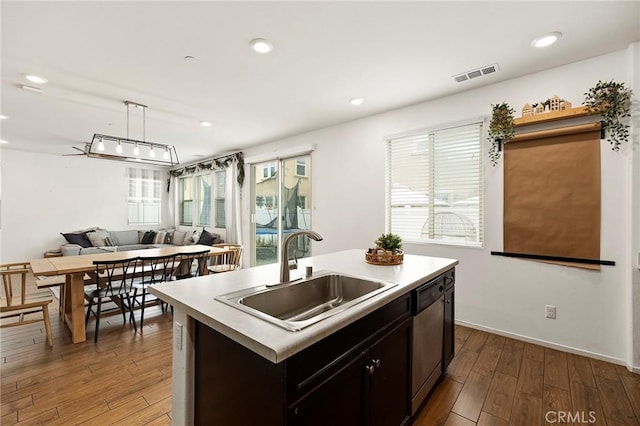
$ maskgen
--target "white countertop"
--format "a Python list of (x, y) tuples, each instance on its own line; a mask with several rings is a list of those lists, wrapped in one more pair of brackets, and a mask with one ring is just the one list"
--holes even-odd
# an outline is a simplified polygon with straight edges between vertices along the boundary
[(370, 265), (364, 261), (364, 249), (356, 249), (299, 259), (297, 270), (291, 271), (291, 280), (304, 275), (306, 266), (312, 266), (315, 271), (326, 270), (394, 282), (399, 285), (358, 304), (345, 311), (323, 320), (300, 331), (289, 331), (213, 299), (217, 296), (251, 287), (279, 282), (279, 264), (267, 265), (230, 272), (159, 284), (150, 287), (150, 292), (183, 311), (189, 316), (241, 344), (274, 363), (278, 363), (361, 318), (458, 264), (458, 260), (405, 254), (403, 264), (394, 266)]

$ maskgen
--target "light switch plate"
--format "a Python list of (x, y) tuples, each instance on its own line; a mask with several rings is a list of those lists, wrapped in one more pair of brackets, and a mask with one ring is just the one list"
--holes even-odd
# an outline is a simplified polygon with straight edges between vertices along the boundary
[(175, 349), (181, 351), (182, 349), (182, 336), (183, 328), (182, 324), (178, 323), (179, 322), (174, 322), (173, 334), (173, 338), (174, 344)]

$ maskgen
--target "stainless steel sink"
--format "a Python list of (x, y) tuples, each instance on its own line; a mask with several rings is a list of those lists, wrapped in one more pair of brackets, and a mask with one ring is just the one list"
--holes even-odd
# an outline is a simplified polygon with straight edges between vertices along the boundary
[(298, 331), (317, 322), (344, 311), (357, 304), (381, 293), (396, 285), (395, 283), (353, 276), (327, 271), (320, 271), (309, 278), (295, 282), (274, 286), (265, 285), (219, 296), (215, 299), (226, 304), (291, 331)]

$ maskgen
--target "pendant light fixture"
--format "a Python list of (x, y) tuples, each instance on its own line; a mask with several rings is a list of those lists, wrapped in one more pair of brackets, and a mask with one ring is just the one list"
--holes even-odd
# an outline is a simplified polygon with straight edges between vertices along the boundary
[[(126, 115), (126, 138), (98, 134), (94, 134), (93, 138), (86, 155), (90, 157), (126, 161), (133, 161), (172, 167), (179, 164), (175, 148), (175, 146), (146, 141), (146, 112), (147, 106), (130, 101), (123, 101), (127, 108)], [(130, 139), (129, 135), (130, 125), (130, 106), (138, 109), (142, 109), (142, 140)], [(161, 150), (162, 155), (156, 156), (156, 149)], [(146, 147), (149, 149), (141, 150), (141, 147)]]

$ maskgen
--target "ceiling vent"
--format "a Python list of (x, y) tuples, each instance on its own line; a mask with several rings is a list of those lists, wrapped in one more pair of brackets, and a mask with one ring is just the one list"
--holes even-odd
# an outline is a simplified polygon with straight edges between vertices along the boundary
[(485, 66), (472, 70), (466, 72), (458, 75), (453, 76), (454, 80), (458, 83), (479, 77), (499, 71), (499, 68), (497, 63)]

